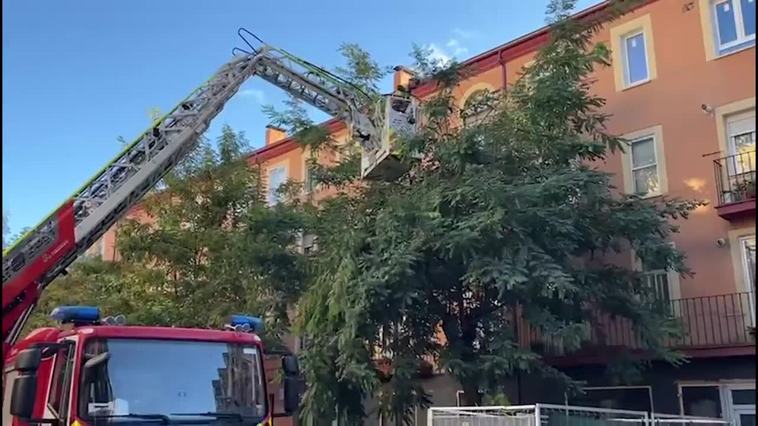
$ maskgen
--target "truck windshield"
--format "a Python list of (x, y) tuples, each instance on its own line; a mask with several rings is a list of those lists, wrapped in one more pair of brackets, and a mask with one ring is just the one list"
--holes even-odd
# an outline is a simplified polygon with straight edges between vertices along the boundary
[(157, 418), (183, 424), (188, 418), (224, 420), (233, 419), (248, 420), (256, 424), (266, 415), (266, 397), (264, 390), (261, 356), (255, 346), (212, 342), (133, 339), (91, 339), (86, 344), (82, 361), (79, 402), (79, 413), (82, 418), (95, 422), (137, 422), (141, 419), (153, 420)]

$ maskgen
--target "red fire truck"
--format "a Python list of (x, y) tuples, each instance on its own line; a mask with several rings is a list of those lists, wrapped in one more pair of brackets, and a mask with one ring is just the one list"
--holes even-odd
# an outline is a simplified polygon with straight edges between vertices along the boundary
[[(263, 326), (259, 318), (234, 314), (224, 330), (129, 326), (121, 316), (101, 318), (97, 307), (67, 306), (54, 309), (52, 317), (60, 322), (60, 326), (37, 329), (12, 348), (6, 359), (5, 381), (9, 386), (3, 405), (3, 425), (15, 422), (58, 424), (62, 425), (158, 423), (205, 424), (220, 422), (271, 426), (274, 413), (273, 399), (269, 399), (262, 355), (264, 350), (261, 340), (256, 334)], [(300, 385), (297, 361), (291, 354), (283, 357), (284, 381), (284, 415), (291, 415), (297, 407)]]
[[(96, 307), (62, 307), (53, 313), (61, 327), (43, 328), (18, 341), (24, 326), (45, 288), (109, 229), (197, 144), (199, 138), (245, 80), (255, 75), (284, 90), (292, 96), (348, 123), (362, 149), (362, 176), (373, 179), (390, 179), (398, 174), (398, 162), (390, 150), (391, 136), (414, 130), (417, 119), (417, 101), (404, 97), (377, 95), (285, 51), (267, 45), (243, 27), (237, 32), (248, 47), (234, 50), (235, 57), (161, 119), (145, 131), (51, 214), (3, 253), (2, 326), (4, 360), (3, 391), (3, 424), (48, 423), (62, 426), (127, 422), (200, 423), (236, 421), (247, 424), (270, 424), (273, 411), (268, 400), (262, 358), (263, 347), (255, 332), (261, 327), (260, 319), (239, 315), (231, 317), (226, 330), (216, 330), (129, 326), (117, 317), (101, 318)], [(285, 412), (290, 413), (295, 409), (299, 394), (297, 359), (290, 355), (283, 358)]]

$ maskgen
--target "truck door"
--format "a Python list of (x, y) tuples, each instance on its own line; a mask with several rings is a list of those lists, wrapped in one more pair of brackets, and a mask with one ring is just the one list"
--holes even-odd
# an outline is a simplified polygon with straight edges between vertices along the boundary
[(74, 336), (61, 341), (62, 344), (57, 350), (54, 356), (52, 369), (46, 398), (46, 402), (44, 410), (44, 418), (49, 419), (59, 419), (62, 425), (66, 425), (70, 424), (71, 400), (71, 395), (73, 391), (72, 378), (73, 378), (76, 343), (77, 338)]
[(2, 425), (13, 425), (13, 417), (10, 413), (11, 391), (15, 379), (18, 375), (18, 372), (14, 369), (6, 369), (3, 379), (3, 391), (2, 414)]

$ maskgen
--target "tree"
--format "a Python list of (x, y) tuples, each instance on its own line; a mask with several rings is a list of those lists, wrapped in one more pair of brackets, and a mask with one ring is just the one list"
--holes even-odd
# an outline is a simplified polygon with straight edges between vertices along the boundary
[[(452, 92), (466, 71), (455, 64), (442, 66), (416, 50), (418, 68), (437, 82), (438, 93), (424, 105), (424, 127), (418, 136), (400, 142), (401, 151), (419, 154), (404, 159), (411, 171), (394, 183), (366, 183), (323, 204), (316, 215), (319, 255), (314, 258), (308, 290), (300, 304), (300, 328), (311, 339), (303, 363), (308, 384), (303, 412), (315, 424), (329, 423), (336, 415), (341, 425), (361, 423), (364, 399), (378, 396), (383, 411), (398, 424), (409, 424), (414, 406), (425, 406), (429, 399), (419, 382), (418, 370), (432, 356), (461, 383), (468, 404), (479, 404), (482, 393), (498, 395), (504, 382), (520, 371), (536, 372), (561, 381), (572, 391), (575, 381), (548, 365), (533, 348), (520, 345), (514, 324), (523, 320), (570, 352), (582, 347), (596, 311), (628, 319), (647, 351), (674, 364), (682, 358), (663, 343), (680, 332), (675, 320), (657, 303), (641, 272), (612, 261), (613, 254), (633, 251), (643, 262), (688, 275), (683, 255), (667, 242), (678, 229), (675, 220), (683, 219), (702, 202), (662, 198), (652, 200), (617, 193), (608, 174), (593, 166), (612, 152), (623, 149), (626, 142), (604, 130), (609, 116), (602, 111), (605, 101), (592, 93), (593, 69), (609, 64), (608, 48), (590, 42), (602, 24), (623, 12), (619, 1), (602, 20), (580, 23), (569, 18), (574, 1), (554, 0), (548, 8), (552, 24), (550, 41), (537, 55), (534, 63), (506, 93), (485, 95), (462, 111), (456, 109)], [(391, 375), (383, 374), (372, 360), (379, 351), (392, 362)], [(357, 176), (345, 175), (343, 181), (352, 182)]]
[[(268, 338), (273, 344), (288, 325), (287, 307), (295, 302), (302, 288), (304, 261), (295, 249), (296, 231), (300, 227), (301, 217), (296, 208), (283, 205), (269, 209), (263, 198), (258, 170), (248, 164), (246, 157), (249, 148), (244, 134), (224, 125), (215, 150), (206, 140), (179, 166), (164, 179), (162, 190), (146, 197), (140, 205), (151, 220), (131, 219), (119, 223), (117, 243), (121, 259), (113, 264), (87, 258), (77, 263), (68, 277), (57, 280), (43, 298), (40, 306), (49, 308), (55, 303), (97, 303), (109, 314), (125, 313), (131, 323), (206, 327), (223, 325), (229, 314), (240, 312), (261, 315), (266, 321)], [(39, 317), (34, 324), (43, 323)]]
[(241, 311), (261, 314), (265, 316), (275, 335), (283, 331), (288, 324), (287, 307), (295, 301), (300, 292), (303, 276), (301, 256), (295, 252), (296, 234), (300, 219), (297, 213), (284, 205), (269, 209), (264, 201), (259, 172), (246, 162), (247, 142), (242, 133), (235, 133), (229, 126), (224, 126), (215, 151), (204, 144), (179, 168), (165, 179), (165, 191), (144, 203), (147, 215), (156, 219), (152, 225), (131, 220), (119, 229), (119, 248), (127, 262), (148, 265), (151, 270), (160, 272), (163, 278), (152, 282), (153, 289), (171, 302), (168, 311), (159, 306), (154, 311), (164, 322), (198, 326), (220, 325), (230, 313)]

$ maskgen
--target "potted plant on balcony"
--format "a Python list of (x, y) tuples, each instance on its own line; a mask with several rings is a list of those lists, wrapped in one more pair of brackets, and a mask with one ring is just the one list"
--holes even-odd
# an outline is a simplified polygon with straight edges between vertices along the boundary
[(734, 189), (730, 191), (732, 196), (732, 202), (736, 202), (748, 200), (755, 199), (756, 193), (755, 180), (752, 179), (739, 182), (734, 185)]

